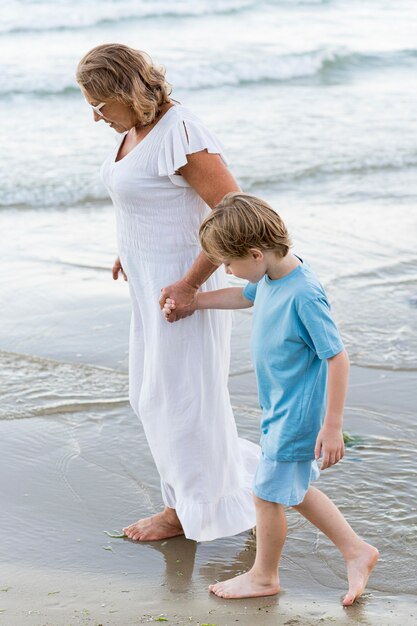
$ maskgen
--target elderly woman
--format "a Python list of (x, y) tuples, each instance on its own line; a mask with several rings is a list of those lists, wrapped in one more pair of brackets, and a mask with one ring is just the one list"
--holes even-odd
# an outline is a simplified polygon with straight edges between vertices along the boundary
[[(119, 257), (113, 268), (113, 278), (117, 278), (120, 272), (128, 279), (132, 303), (129, 370), (130, 403), (141, 420), (160, 477), (164, 511), (131, 524), (123, 530), (131, 539), (141, 541), (157, 540), (182, 534), (191, 539), (201, 541), (236, 534), (254, 525), (255, 517), (251, 494), (252, 477), (257, 463), (258, 447), (238, 437), (227, 388), (231, 320), (227, 311), (194, 311), (196, 291), (218, 289), (225, 285), (225, 275), (201, 252), (198, 236), (199, 225), (210, 210), (229, 192), (240, 189), (224, 163), (220, 143), (187, 108), (171, 100), (164, 73), (143, 52), (118, 44), (96, 46), (82, 58), (77, 68), (77, 80), (97, 122), (102, 120), (121, 134), (116, 145), (102, 166), (101, 175), (116, 209)], [(167, 324), (159, 308), (168, 295), (176, 300), (176, 324)]]

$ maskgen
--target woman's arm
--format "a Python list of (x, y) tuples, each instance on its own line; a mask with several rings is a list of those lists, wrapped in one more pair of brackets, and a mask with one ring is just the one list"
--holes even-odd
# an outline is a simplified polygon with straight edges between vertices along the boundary
[[(237, 287), (233, 287), (223, 289), (205, 292), (198, 292), (196, 295), (196, 310), (213, 309), (241, 309), (253, 307), (253, 301), (246, 298), (243, 294), (243, 288)], [(169, 321), (170, 315), (175, 314), (176, 302), (171, 298), (167, 298), (164, 304), (163, 311), (166, 319)]]
[(184, 178), (195, 190), (212, 210), (222, 199), (226, 193), (240, 191), (240, 187), (224, 163), (220, 155), (208, 153), (206, 149), (186, 156), (188, 161), (179, 171)]
[(323, 453), (322, 463), (320, 469), (325, 469), (337, 463), (344, 455), (344, 445), (342, 428), (344, 407), (347, 392), (349, 371), (349, 360), (346, 349), (334, 356), (328, 359), (327, 392), (327, 403), (326, 412), (323, 424), (316, 441), (315, 454), (316, 460)]
[[(218, 154), (211, 154), (204, 150), (187, 156), (188, 163), (178, 171), (184, 178), (210, 207), (214, 208), (228, 192), (241, 191), (236, 181)], [(201, 252), (185, 276), (177, 282), (162, 289), (159, 302), (162, 310), (167, 298), (173, 298), (176, 303), (176, 308), (167, 321), (173, 322), (192, 314), (196, 308), (195, 298), (198, 288), (208, 279), (218, 266), (214, 264)]]

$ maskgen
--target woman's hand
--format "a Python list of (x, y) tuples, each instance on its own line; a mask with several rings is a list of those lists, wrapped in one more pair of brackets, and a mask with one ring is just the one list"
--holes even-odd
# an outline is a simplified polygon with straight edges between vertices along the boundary
[(119, 256), (117, 257), (113, 265), (112, 270), (112, 275), (114, 280), (117, 280), (120, 272), (122, 275), (124, 280), (127, 282), (128, 278), (122, 267)]
[(184, 280), (180, 280), (173, 284), (162, 289), (159, 301), (161, 310), (164, 310), (165, 303), (168, 298), (175, 301), (175, 310), (171, 311), (170, 315), (166, 318), (169, 323), (174, 322), (184, 318), (193, 314), (196, 309), (197, 305), (196, 299), (197, 289), (189, 284)]

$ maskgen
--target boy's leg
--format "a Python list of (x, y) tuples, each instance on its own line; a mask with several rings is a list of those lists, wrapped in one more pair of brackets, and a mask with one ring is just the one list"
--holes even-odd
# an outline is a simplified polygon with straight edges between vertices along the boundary
[(378, 550), (374, 547), (360, 539), (334, 504), (326, 495), (314, 487), (310, 487), (302, 503), (293, 507), (324, 533), (339, 549), (346, 561), (349, 586), (348, 593), (344, 596), (343, 605), (349, 606), (364, 592), (369, 576), (377, 561), (379, 556)]
[(238, 598), (276, 595), (280, 590), (278, 572), (278, 565), (287, 532), (287, 524), (283, 505), (263, 500), (254, 495), (256, 510), (256, 556), (254, 565), (247, 573), (225, 581), (209, 586), (210, 591), (223, 598)]

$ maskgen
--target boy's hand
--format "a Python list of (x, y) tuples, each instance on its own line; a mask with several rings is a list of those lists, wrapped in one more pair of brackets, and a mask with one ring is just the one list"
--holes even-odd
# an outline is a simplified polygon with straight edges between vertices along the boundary
[(175, 302), (172, 298), (166, 298), (165, 302), (163, 306), (162, 311), (164, 314), (165, 319), (170, 322), (170, 316), (172, 312), (176, 307)]
[(322, 461), (320, 469), (323, 470), (335, 464), (343, 458), (344, 454), (344, 443), (342, 429), (335, 427), (331, 427), (324, 425), (321, 429), (316, 440), (315, 455), (316, 460), (318, 460), (322, 452)]

